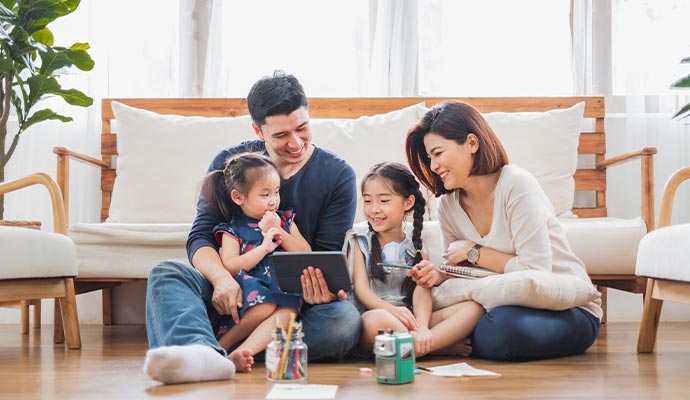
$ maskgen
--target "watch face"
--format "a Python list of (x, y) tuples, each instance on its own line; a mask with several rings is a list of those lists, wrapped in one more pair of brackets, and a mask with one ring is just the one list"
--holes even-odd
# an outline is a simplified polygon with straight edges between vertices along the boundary
[(479, 253), (477, 249), (473, 248), (470, 248), (468, 252), (468, 260), (469, 262), (475, 264), (478, 259)]

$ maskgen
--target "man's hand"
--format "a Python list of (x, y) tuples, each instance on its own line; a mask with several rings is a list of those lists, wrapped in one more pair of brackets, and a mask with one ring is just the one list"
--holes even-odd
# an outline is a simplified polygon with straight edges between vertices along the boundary
[(412, 279), (418, 285), (424, 288), (430, 288), (443, 282), (446, 278), (445, 274), (438, 270), (429, 260), (423, 260), (414, 267), (407, 271), (406, 275)]
[(467, 254), (469, 249), (473, 247), (475, 243), (471, 241), (467, 240), (458, 240), (451, 243), (446, 250), (445, 253), (447, 257), (451, 264), (456, 265), (463, 261), (467, 260)]
[(281, 222), (280, 218), (276, 212), (267, 211), (258, 223), (258, 227), (260, 228), (261, 232), (265, 234), (270, 228), (274, 228), (281, 229)]
[(241, 308), (243, 303), (242, 291), (239, 285), (232, 276), (228, 272), (224, 277), (220, 278), (213, 282), (214, 290), (212, 297), (212, 303), (217, 312), (221, 315), (231, 315), (236, 325), (239, 322), (238, 308)]
[(338, 299), (342, 300), (347, 299), (347, 295), (344, 290), (340, 290), (337, 296), (329, 291), (326, 281), (320, 269), (310, 266), (302, 272), (301, 280), (303, 291), (303, 297), (306, 303), (311, 304), (322, 304), (331, 302)]

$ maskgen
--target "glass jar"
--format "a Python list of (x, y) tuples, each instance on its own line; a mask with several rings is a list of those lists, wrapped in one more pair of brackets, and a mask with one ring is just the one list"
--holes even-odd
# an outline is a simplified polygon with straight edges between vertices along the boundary
[(278, 329), (271, 334), (273, 339), (266, 348), (265, 358), (266, 366), (266, 379), (273, 382), (295, 382), (304, 381), (307, 377), (307, 346), (302, 340), (303, 334), (300, 326), (296, 323), (295, 330), (291, 335), (290, 340), (286, 341), (285, 335), (282, 330)]

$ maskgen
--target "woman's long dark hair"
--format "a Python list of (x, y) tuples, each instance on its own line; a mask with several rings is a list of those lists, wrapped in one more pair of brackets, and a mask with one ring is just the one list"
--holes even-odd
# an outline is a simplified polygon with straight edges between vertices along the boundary
[[(402, 164), (394, 162), (384, 162), (372, 166), (361, 181), (361, 189), (362, 193), (367, 182), (375, 178), (383, 179), (394, 193), (404, 198), (414, 196), (415, 200), (413, 208), (407, 212), (413, 211), (413, 223), (412, 242), (415, 249), (414, 264), (419, 263), (422, 259), (422, 242), (421, 238), (426, 202), (420, 190), (420, 185), (407, 167)], [(382, 252), (379, 240), (370, 223), (369, 228), (372, 234), (371, 247), (369, 257), (369, 269), (370, 277), (385, 283), (388, 275), (378, 263), (381, 262)], [(416, 283), (409, 276), (402, 282), (401, 293), (405, 295), (405, 303), (410, 307), (412, 303), (412, 297)]]
[(231, 191), (236, 190), (244, 195), (248, 194), (253, 184), (267, 175), (271, 169), (276, 170), (275, 165), (271, 159), (264, 155), (256, 153), (240, 153), (227, 159), (225, 169), (213, 171), (206, 175), (203, 182), (201, 192), (213, 212), (226, 221), (231, 221), (235, 215), (240, 215), (242, 210), (231, 198)]

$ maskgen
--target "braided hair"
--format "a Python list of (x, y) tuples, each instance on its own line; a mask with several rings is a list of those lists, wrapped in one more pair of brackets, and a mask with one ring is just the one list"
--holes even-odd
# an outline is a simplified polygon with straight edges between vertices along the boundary
[(202, 184), (201, 192), (211, 210), (226, 221), (231, 221), (233, 217), (242, 213), (241, 207), (231, 200), (231, 190), (236, 190), (240, 193), (247, 195), (255, 183), (268, 175), (271, 170), (277, 170), (272, 160), (266, 156), (258, 153), (245, 152), (229, 157), (223, 170), (215, 170), (206, 175)]
[[(422, 242), (421, 238), (426, 201), (420, 190), (420, 185), (407, 167), (400, 163), (394, 162), (383, 162), (372, 166), (363, 178), (361, 184), (362, 193), (367, 182), (375, 178), (384, 179), (395, 194), (405, 198), (413, 195), (415, 199), (413, 207), (405, 213), (413, 212), (413, 222), (412, 241), (415, 251), (413, 262), (418, 264), (422, 259)], [(371, 247), (369, 257), (369, 270), (370, 278), (383, 282), (387, 282), (387, 274), (380, 265), (382, 254), (381, 246), (375, 231), (369, 222), (369, 229), (372, 234)], [(405, 302), (409, 307), (412, 302), (412, 296), (416, 283), (409, 276), (402, 282), (401, 293), (405, 295)]]

